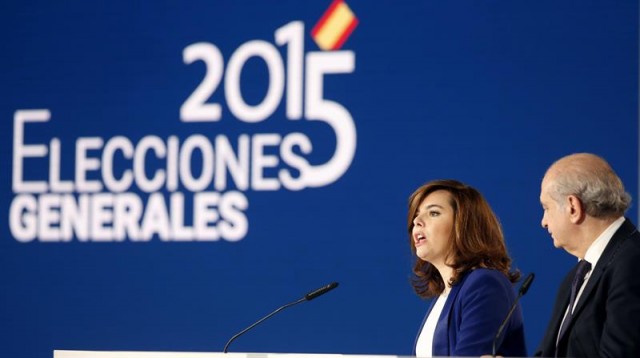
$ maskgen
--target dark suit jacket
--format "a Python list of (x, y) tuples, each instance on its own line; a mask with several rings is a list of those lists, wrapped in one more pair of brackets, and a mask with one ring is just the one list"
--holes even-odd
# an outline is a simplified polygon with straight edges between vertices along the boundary
[[(568, 329), (560, 340), (558, 347), (558, 356), (577, 357), (640, 357), (640, 234), (632, 223), (627, 219), (613, 236), (598, 261), (574, 310), (574, 317)], [(536, 352), (536, 356), (553, 357), (555, 353), (556, 337), (570, 298), (571, 282), (576, 271), (575, 267), (566, 277), (562, 283), (557, 296), (552, 316), (545, 335)]]
[[(515, 294), (511, 283), (503, 274), (496, 270), (484, 269), (476, 269), (464, 275), (458, 284), (453, 286), (446, 301), (436, 327), (433, 342), (432, 352), (434, 356), (478, 356), (492, 353), (493, 340), (501, 323), (506, 317), (511, 306), (515, 299)], [(527, 356), (524, 334), (524, 328), (520, 306), (518, 306), (504, 330), (496, 345), (498, 353), (504, 356)], [(423, 322), (422, 327), (434, 305), (434, 300)]]

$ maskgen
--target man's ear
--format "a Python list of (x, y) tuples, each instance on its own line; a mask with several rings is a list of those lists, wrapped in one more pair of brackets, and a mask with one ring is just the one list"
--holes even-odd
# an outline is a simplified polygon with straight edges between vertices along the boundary
[(566, 198), (567, 202), (567, 209), (570, 221), (575, 224), (579, 224), (584, 220), (586, 213), (584, 209), (584, 205), (578, 197), (574, 195), (570, 195)]

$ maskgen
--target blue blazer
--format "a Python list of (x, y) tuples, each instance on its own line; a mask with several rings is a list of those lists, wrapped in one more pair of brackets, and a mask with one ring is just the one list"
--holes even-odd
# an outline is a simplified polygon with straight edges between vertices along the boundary
[[(502, 322), (506, 317), (515, 299), (515, 294), (511, 283), (504, 274), (496, 270), (479, 268), (466, 273), (457, 284), (453, 286), (448, 296), (437, 324), (434, 335), (432, 351), (434, 356), (478, 356), (492, 353), (493, 341), (499, 327)], [(518, 305), (497, 342), (496, 347), (496, 353), (505, 356), (527, 356), (524, 334), (524, 327), (521, 309)], [(421, 325), (422, 328), (434, 305), (434, 299)]]

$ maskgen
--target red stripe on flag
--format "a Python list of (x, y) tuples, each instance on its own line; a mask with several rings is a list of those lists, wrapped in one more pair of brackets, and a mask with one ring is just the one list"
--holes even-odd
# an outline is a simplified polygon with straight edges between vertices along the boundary
[(349, 25), (344, 31), (340, 37), (336, 42), (333, 47), (332, 50), (336, 50), (341, 48), (344, 43), (354, 30), (358, 24), (359, 22), (358, 18), (354, 16), (352, 21)]
[(337, 6), (345, 0), (334, 0), (332, 4), (330, 6), (325, 12), (317, 23), (312, 30), (311, 34), (314, 38), (320, 29), (327, 21)]

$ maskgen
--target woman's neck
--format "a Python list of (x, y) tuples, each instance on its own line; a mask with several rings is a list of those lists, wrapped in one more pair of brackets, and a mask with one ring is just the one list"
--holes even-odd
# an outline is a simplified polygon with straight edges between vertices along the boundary
[(450, 283), (452, 277), (454, 272), (454, 269), (450, 266), (447, 265), (443, 263), (444, 264), (437, 264), (439, 265), (434, 264), (434, 266), (439, 272), (444, 282), (444, 294), (448, 294), (451, 288)]

